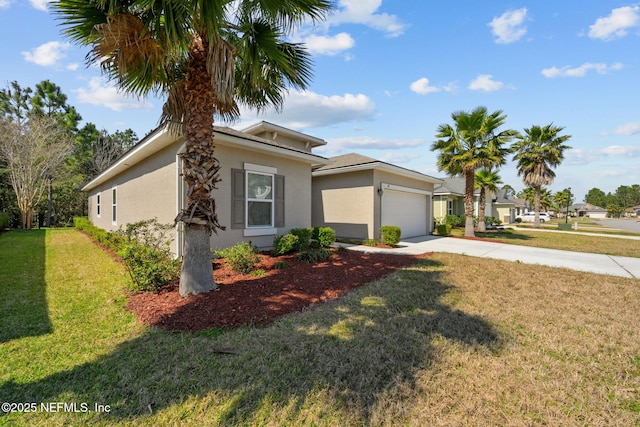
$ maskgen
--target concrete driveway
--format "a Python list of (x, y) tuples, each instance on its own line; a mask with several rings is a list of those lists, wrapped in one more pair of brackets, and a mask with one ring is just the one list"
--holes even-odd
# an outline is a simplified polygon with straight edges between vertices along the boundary
[(421, 236), (401, 241), (398, 248), (392, 249), (375, 248), (357, 245), (346, 245), (349, 249), (369, 252), (416, 255), (431, 252), (445, 252), (485, 258), (497, 259), (564, 268), (593, 273), (613, 275), (630, 278), (640, 278), (640, 258), (625, 257), (565, 251), (474, 240), (469, 240), (460, 238), (433, 236)]

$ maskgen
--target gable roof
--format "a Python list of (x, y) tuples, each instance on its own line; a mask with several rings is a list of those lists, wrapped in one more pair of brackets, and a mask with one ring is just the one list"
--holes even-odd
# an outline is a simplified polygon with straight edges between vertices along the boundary
[(308, 144), (310, 148), (326, 145), (326, 141), (322, 139), (297, 131), (290, 129), (265, 121), (261, 121), (241, 130), (242, 132), (247, 134), (256, 135), (262, 133), (268, 133), (272, 136), (268, 140), (276, 140), (278, 134), (282, 134), (294, 139), (299, 140)]
[[(167, 126), (161, 126), (148, 134), (105, 170), (84, 186), (81, 191), (88, 191), (129, 169), (140, 162), (183, 138), (182, 136), (176, 136), (169, 131)], [(216, 145), (235, 146), (254, 151), (266, 152), (275, 155), (308, 162), (313, 166), (328, 164), (328, 160), (324, 157), (271, 140), (259, 137), (226, 127), (214, 126), (214, 140)]]
[(323, 176), (365, 170), (381, 170), (419, 180), (436, 184), (442, 182), (442, 180), (410, 169), (404, 168), (363, 155), (355, 153), (346, 154), (329, 158), (330, 163), (324, 165), (313, 169), (312, 176)]
[[(450, 177), (444, 178), (442, 184), (434, 188), (434, 195), (443, 195), (448, 194), (458, 196), (465, 196), (465, 181), (464, 177), (457, 177)], [(479, 189), (475, 189), (474, 194), (479, 194)]]

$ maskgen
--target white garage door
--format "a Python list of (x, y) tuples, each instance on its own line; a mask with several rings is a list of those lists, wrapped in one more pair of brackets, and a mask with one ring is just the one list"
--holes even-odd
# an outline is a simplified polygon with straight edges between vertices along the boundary
[(385, 189), (382, 198), (382, 225), (391, 225), (400, 226), (402, 233), (402, 238), (406, 238), (425, 235), (428, 234), (427, 228), (428, 220), (428, 205), (429, 197), (423, 194)]

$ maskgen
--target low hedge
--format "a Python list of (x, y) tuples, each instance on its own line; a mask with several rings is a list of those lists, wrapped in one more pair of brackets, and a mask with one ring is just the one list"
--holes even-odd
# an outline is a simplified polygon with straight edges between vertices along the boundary
[(401, 234), (401, 228), (397, 226), (387, 225), (380, 228), (381, 235), (381, 239), (384, 244), (392, 246), (396, 245), (400, 242)]

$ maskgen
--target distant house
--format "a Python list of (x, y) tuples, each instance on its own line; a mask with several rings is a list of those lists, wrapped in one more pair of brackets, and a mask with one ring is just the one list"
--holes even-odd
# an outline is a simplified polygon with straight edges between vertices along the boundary
[(494, 199), (491, 202), (491, 216), (506, 224), (514, 222), (517, 215), (521, 215), (520, 208), (524, 208), (524, 199), (520, 199), (510, 198), (507, 194), (507, 190), (501, 189), (496, 192)]
[(640, 217), (640, 205), (639, 205), (637, 206), (636, 206), (625, 209), (624, 214), (627, 217)]
[(434, 185), (440, 184), (442, 180), (411, 170), (355, 153), (330, 158), (328, 163), (315, 168), (312, 173), (312, 225), (317, 226), (326, 226), (334, 228), (338, 237), (361, 239), (379, 239), (380, 235), (379, 228), (384, 225), (395, 225), (401, 228), (403, 238), (430, 234), (433, 230), (434, 215), (432, 209), (433, 203)]
[[(434, 195), (434, 214), (436, 221), (446, 217), (446, 215), (465, 215), (464, 199), (465, 193), (465, 179), (462, 177), (449, 177), (443, 179), (442, 183), (435, 186)], [(491, 192), (486, 192), (485, 215), (492, 216), (492, 199), (496, 196)], [(479, 208), (479, 203), (480, 189), (474, 189), (474, 215), (478, 216)]]
[(577, 203), (569, 206), (569, 213), (574, 212), (575, 216), (580, 218), (585, 217), (598, 219), (607, 218), (608, 211), (605, 209), (598, 206), (587, 203)]

